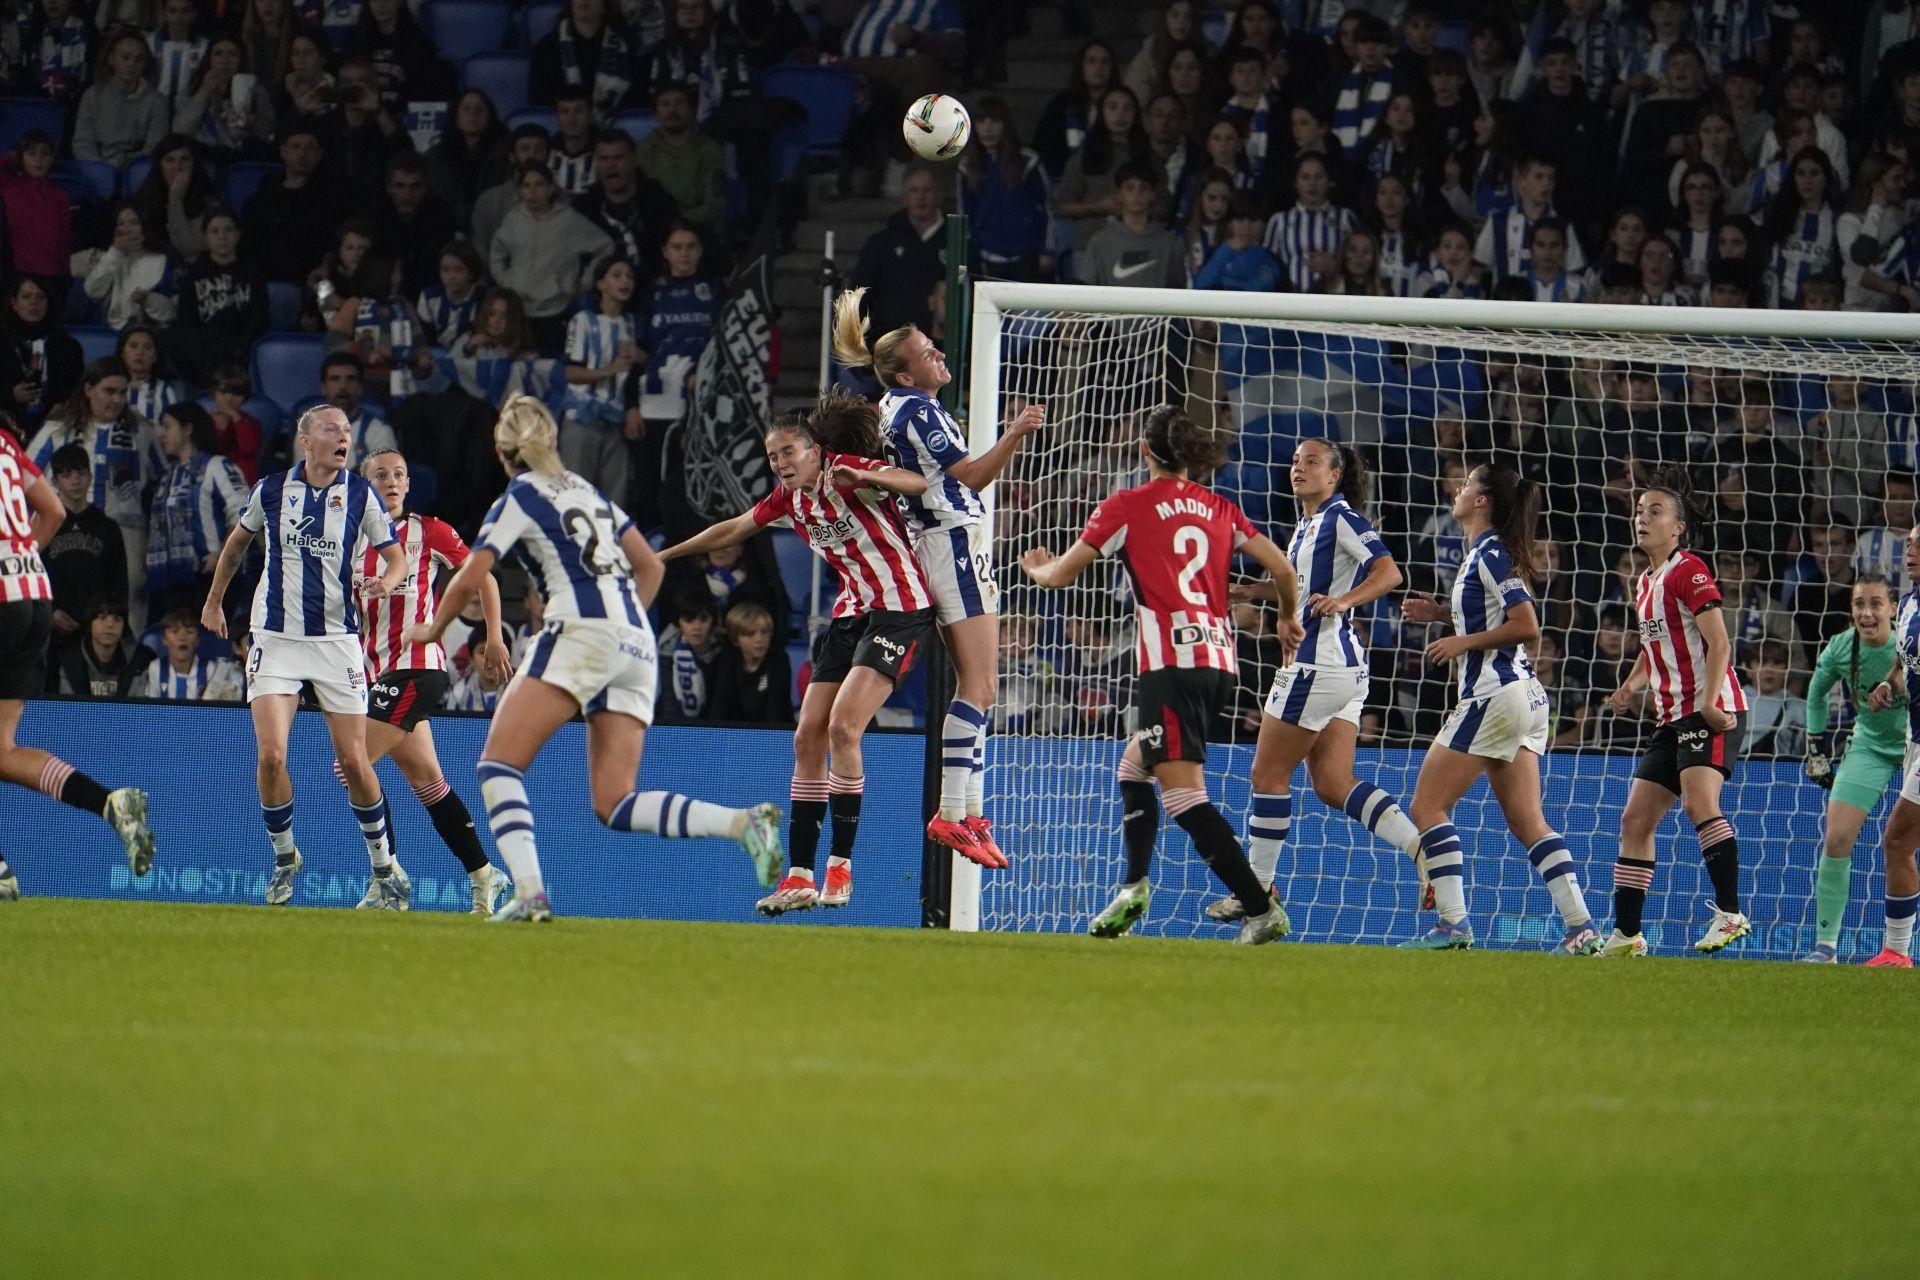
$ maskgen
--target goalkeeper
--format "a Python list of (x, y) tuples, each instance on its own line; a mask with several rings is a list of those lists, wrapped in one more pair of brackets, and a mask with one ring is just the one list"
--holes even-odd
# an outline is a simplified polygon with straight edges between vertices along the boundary
[[(1861, 574), (1853, 588), (1850, 607), (1855, 626), (1829, 640), (1820, 653), (1806, 696), (1807, 776), (1832, 792), (1825, 819), (1825, 848), (1815, 880), (1816, 940), (1803, 962), (1837, 964), (1837, 944), (1849, 899), (1853, 847), (1871, 811), (1878, 805), (1889, 782), (1902, 768), (1906, 727), (1906, 695), (1897, 695), (1894, 704), (1882, 711), (1868, 710), (1868, 693), (1886, 679), (1896, 659), (1892, 635), (1894, 600), (1889, 579), (1879, 574)], [(1839, 681), (1857, 714), (1839, 760), (1830, 759), (1815, 743), (1827, 724), (1829, 691)]]

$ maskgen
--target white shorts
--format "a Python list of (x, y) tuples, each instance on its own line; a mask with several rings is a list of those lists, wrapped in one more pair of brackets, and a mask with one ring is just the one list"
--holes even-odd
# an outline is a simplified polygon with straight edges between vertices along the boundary
[(1546, 755), (1550, 737), (1550, 719), (1547, 695), (1537, 680), (1524, 680), (1505, 685), (1491, 694), (1457, 704), (1434, 740), (1435, 744), (1466, 754), (1502, 761), (1512, 761), (1522, 748), (1538, 756)]
[(1265, 702), (1264, 713), (1284, 723), (1295, 725), (1310, 732), (1318, 732), (1334, 719), (1344, 720), (1357, 726), (1369, 691), (1370, 677), (1366, 668), (1311, 666), (1296, 665), (1283, 668), (1277, 673)]
[(943, 626), (970, 618), (998, 614), (999, 592), (993, 574), (991, 557), (982, 525), (975, 523), (925, 531), (913, 539), (917, 559), (927, 579), (936, 610), (936, 621)]
[(550, 619), (530, 644), (517, 671), (519, 675), (543, 681), (567, 692), (577, 701), (586, 715), (605, 710), (628, 715), (647, 725), (652, 721), (657, 683), (657, 651), (651, 631), (608, 619)]
[(1920, 805), (1920, 745), (1909, 742), (1905, 748), (1901, 778), (1900, 798), (1916, 805)]
[(321, 708), (328, 713), (365, 715), (368, 708), (368, 682), (360, 639), (349, 636), (293, 639), (268, 633), (255, 633), (247, 661), (247, 701), (269, 695), (299, 695), (303, 683), (311, 684)]

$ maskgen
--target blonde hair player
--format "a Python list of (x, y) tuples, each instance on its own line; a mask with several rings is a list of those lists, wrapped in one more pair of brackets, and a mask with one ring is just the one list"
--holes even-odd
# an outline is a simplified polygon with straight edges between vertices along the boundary
[(866, 290), (853, 288), (836, 299), (832, 337), (835, 356), (850, 367), (870, 367), (884, 390), (878, 406), (879, 430), (896, 465), (927, 480), (925, 493), (903, 495), (898, 503), (911, 535), (914, 552), (932, 591), (938, 624), (956, 668), (956, 688), (941, 730), (943, 751), (939, 808), (926, 830), (929, 838), (984, 866), (1005, 867), (1008, 861), (995, 842), (984, 809), (984, 760), (989, 718), (997, 695), (998, 597), (980, 493), (1000, 476), (1022, 442), (1044, 424), (1044, 405), (1029, 405), (1004, 426), (994, 444), (976, 458), (966, 451), (964, 430), (935, 396), (952, 379), (942, 353), (928, 336), (911, 324), (897, 328), (869, 343), (859, 309)]
[(778, 808), (769, 803), (736, 810), (668, 792), (635, 790), (646, 731), (653, 712), (657, 677), (655, 641), (645, 614), (664, 576), (663, 565), (625, 513), (584, 479), (562, 468), (557, 451), (557, 427), (545, 406), (529, 395), (507, 400), (494, 431), (495, 453), (511, 481), (484, 520), (473, 552), (446, 588), (433, 622), (409, 627), (403, 636), (409, 643), (436, 644), (499, 560), (511, 554), (530, 574), (546, 600), (545, 621), (496, 707), (477, 770), (495, 842), (515, 884), (515, 897), (489, 918), (494, 922), (551, 921), (524, 773), (554, 733), (577, 714), (585, 714), (590, 794), (595, 815), (609, 829), (675, 838), (722, 837), (736, 840), (750, 854), (762, 885), (774, 884), (781, 861)]

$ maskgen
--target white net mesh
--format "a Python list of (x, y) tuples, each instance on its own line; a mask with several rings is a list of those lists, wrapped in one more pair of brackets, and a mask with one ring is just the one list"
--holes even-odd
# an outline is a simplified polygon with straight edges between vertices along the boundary
[[(997, 403), (971, 406), (976, 423), (1003, 421), (1029, 400), (1047, 404), (1049, 421), (996, 487), (995, 535), (1005, 590), (1001, 696), (990, 753), (992, 810), (1014, 866), (981, 882), (982, 928), (1081, 929), (1112, 893), (1122, 867), (1114, 767), (1126, 734), (1134, 666), (1130, 601), (1119, 564), (1102, 560), (1063, 593), (1026, 586), (1012, 560), (1029, 545), (1065, 550), (1100, 497), (1146, 478), (1136, 450), (1141, 411), (1166, 401), (1236, 434), (1232, 462), (1211, 481), (1283, 547), (1297, 517), (1286, 470), (1297, 440), (1329, 436), (1357, 445), (1375, 466), (1372, 518), (1414, 589), (1444, 596), (1465, 549), (1447, 488), (1481, 460), (1504, 459), (1544, 484), (1541, 676), (1553, 701), (1555, 745), (1544, 767), (1546, 817), (1567, 836), (1595, 920), (1607, 921), (1620, 811), (1652, 719), (1609, 715), (1603, 705), (1637, 652), (1629, 579), (1642, 565), (1628, 523), (1635, 480), (1656, 464), (1683, 463), (1719, 506), (1712, 545), (1740, 677), (1754, 705), (1743, 762), (1723, 800), (1741, 841), (1744, 893), (1757, 930), (1745, 953), (1785, 957), (1812, 942), (1812, 885), (1828, 794), (1802, 777), (1807, 681), (1822, 643), (1850, 627), (1848, 595), (1857, 572), (1880, 571), (1902, 592), (1900, 545), (1913, 516), (1918, 363), (1902, 342), (1355, 323), (1305, 324), (1020, 310), (999, 313)], [(1293, 778), (1294, 820), (1279, 878), (1299, 934), (1310, 940), (1386, 943), (1424, 929), (1411, 864), (1315, 795), (1303, 769)], [(1373, 681), (1356, 772), (1406, 805), (1426, 745), (1455, 700), (1452, 675), (1423, 661), (1430, 630), (1401, 619), (1398, 592), (1360, 613)], [(1529, 947), (1560, 933), (1550, 900), (1482, 783), (1454, 813), (1468, 853), (1469, 910), (1482, 942)], [(1215, 726), (1209, 772), (1224, 812), (1244, 832), (1253, 737), (1279, 654), (1270, 612), (1241, 607), (1241, 675), (1231, 722)], [(1691, 827), (1677, 811), (1662, 824), (1646, 926), (1657, 949), (1672, 951), (1699, 933), (1710, 894)], [(1165, 823), (1146, 933), (1214, 935), (1201, 907), (1221, 892), (1178, 829)], [(1843, 955), (1877, 951), (1883, 885), (1877, 844), (1890, 793), (1859, 840)], [(1844, 740), (1860, 690), (1833, 690), (1824, 743)]]

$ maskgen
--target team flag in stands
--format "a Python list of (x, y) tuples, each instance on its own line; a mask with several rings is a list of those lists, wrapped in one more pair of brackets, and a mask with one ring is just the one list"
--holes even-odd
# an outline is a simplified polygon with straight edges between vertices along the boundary
[(416, 150), (423, 156), (429, 153), (437, 143), (447, 126), (450, 116), (450, 106), (446, 101), (412, 101), (407, 103), (402, 113), (401, 128), (411, 139)]
[(773, 487), (766, 462), (762, 436), (771, 415), (771, 387), (768, 375), (771, 351), (772, 310), (767, 281), (767, 258), (762, 254), (740, 269), (730, 281), (730, 296), (716, 319), (714, 331), (696, 366), (692, 393), (680, 427), (683, 433), (685, 500), (704, 519), (718, 519), (751, 507)]

